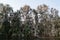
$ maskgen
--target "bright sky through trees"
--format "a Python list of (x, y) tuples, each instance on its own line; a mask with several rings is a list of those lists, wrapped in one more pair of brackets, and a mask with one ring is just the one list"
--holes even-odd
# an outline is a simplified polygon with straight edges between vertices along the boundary
[[(59, 5), (60, 4), (60, 0), (0, 0), (0, 3), (3, 3), (3, 4), (9, 4), (10, 6), (12, 6), (15, 12), (17, 10), (21, 7), (24, 6), (26, 4), (32, 7), (31, 8), (33, 8), (36, 9), (38, 5), (45, 4), (48, 5), (49, 7), (52, 7), (58, 9), (60, 11), (60, 5)], [(60, 12), (59, 13), (60, 13)], [(59, 15), (60, 15), (60, 14)]]

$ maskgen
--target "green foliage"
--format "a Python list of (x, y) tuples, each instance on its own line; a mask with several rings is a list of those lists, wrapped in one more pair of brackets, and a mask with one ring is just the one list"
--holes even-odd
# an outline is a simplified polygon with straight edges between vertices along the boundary
[[(30, 21), (26, 21), (26, 23), (24, 24), (21, 23), (20, 18), (19, 18), (20, 12), (16, 12), (14, 13), (14, 17), (12, 18), (11, 23), (9, 22), (7, 14), (8, 14), (7, 11), (12, 11), (12, 8), (11, 7), (8, 7), (5, 9), (5, 5), (3, 9), (2, 13), (5, 13), (5, 15), (4, 16), (7, 16), (2, 18), (5, 18), (4, 20), (0, 26), (3, 26), (0, 28), (0, 37), (2, 37), (0, 38), (1, 40), (48, 40), (49, 39), (49, 40), (55, 40), (55, 37), (60, 37), (60, 17), (53, 17), (51, 18), (47, 13), (45, 14), (45, 12), (48, 12), (48, 10), (47, 10), (48, 9), (48, 6), (47, 6), (47, 9), (45, 9), (46, 7), (45, 7), (46, 5), (43, 5), (45, 8), (43, 9), (43, 7), (41, 5), (42, 9), (39, 10), (38, 9), (39, 13), (35, 9), (32, 12), (35, 13), (35, 21), (36, 21), (36, 24), (33, 23), (33, 22), (30, 23)], [(41, 22), (40, 23), (38, 23), (38, 14), (41, 14), (41, 17), (40, 18), (42, 18)], [(46, 39), (43, 38), (40, 38), (40, 37), (54, 37), (50, 39), (49, 38), (46, 38)], [(35, 33), (33, 33), (33, 32), (36, 32), (37, 33), (37, 36), (34, 35)], [(56, 38), (56, 40), (59, 40), (60, 38)], [(1, 16), (3, 16), (3, 14), (0, 14)], [(27, 16), (27, 15), (23, 15), (23, 16)], [(50, 18), (48, 18), (48, 15)], [(24, 14), (24, 12), (22, 12)], [(52, 12), (54, 12), (52, 11)], [(53, 15), (53, 16), (55, 16)], [(27, 23), (27, 22), (29, 22)], [(32, 31), (34, 31), (32, 32)], [(4, 39), (4, 38), (6, 38)], [(40, 8), (40, 7), (39, 8)], [(45, 9), (45, 10), (44, 9)], [(41, 11), (42, 11), (42, 12)], [(21, 17), (21, 16), (20, 16)], [(30, 20), (30, 19), (29, 20)], [(48, 19), (48, 20), (47, 19)], [(29, 23), (30, 23), (30, 24)]]

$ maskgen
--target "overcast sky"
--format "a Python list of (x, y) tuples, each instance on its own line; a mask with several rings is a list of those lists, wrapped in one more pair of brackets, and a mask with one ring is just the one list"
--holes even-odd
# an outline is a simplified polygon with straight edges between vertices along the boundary
[[(10, 6), (13, 7), (14, 11), (15, 11), (21, 8), (20, 7), (24, 6), (26, 4), (29, 5), (30, 7), (36, 9), (38, 5), (40, 5), (40, 4), (45, 4), (48, 5), (51, 8), (52, 7), (58, 9), (60, 11), (60, 0), (0, 0), (0, 3), (3, 3), (3, 4), (9, 4)], [(59, 13), (60, 13), (60, 12)], [(60, 15), (60, 14), (59, 15)]]

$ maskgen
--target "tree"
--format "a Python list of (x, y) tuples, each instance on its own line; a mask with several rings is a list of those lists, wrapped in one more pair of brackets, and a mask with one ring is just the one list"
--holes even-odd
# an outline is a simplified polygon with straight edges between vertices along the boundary
[[(0, 36), (2, 36), (2, 38), (7, 38), (5, 39), (0, 39), (3, 40), (56, 40), (54, 39), (58, 40), (60, 40), (54, 37), (60, 37), (60, 17), (58, 15), (58, 10), (53, 8), (50, 9), (47, 5), (43, 4), (44, 5), (39, 5), (37, 9), (37, 10), (29, 8), (31, 7), (27, 5), (26, 5), (16, 12), (13, 12), (12, 6), (11, 8), (9, 5), (4, 6), (6, 5), (3, 6), (3, 11), (1, 13), (0, 17), (1, 17), (2, 20), (3, 18), (3, 21), (0, 33), (2, 34)], [(10, 13), (14, 14), (13, 15), (13, 17), (12, 17)], [(2, 15), (4, 16), (2, 18), (1, 15)], [(2, 14), (3, 12), (5, 14)], [(10, 18), (9, 15), (8, 14), (10, 14)], [(11, 20), (11, 24), (10, 22)]]

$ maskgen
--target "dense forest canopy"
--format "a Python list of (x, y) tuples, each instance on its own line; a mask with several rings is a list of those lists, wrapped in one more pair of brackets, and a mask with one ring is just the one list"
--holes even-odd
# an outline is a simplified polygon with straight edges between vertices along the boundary
[[(15, 12), (14, 12), (12, 7), (11, 7), (7, 4), (8, 5), (0, 4), (0, 35), (1, 39), (0, 37), (1, 40), (60, 40), (59, 36), (60, 38), (60, 18), (58, 14), (58, 10), (54, 8), (50, 8), (46, 5), (45, 4), (39, 5), (38, 4), (37, 9), (33, 9), (28, 5), (22, 6), (24, 7), (19, 8), (19, 10), (18, 10)], [(48, 38), (46, 38), (46, 37), (47, 37)], [(6, 39), (4, 39), (4, 38), (5, 38)], [(45, 39), (44, 39), (44, 38), (45, 38)]]

